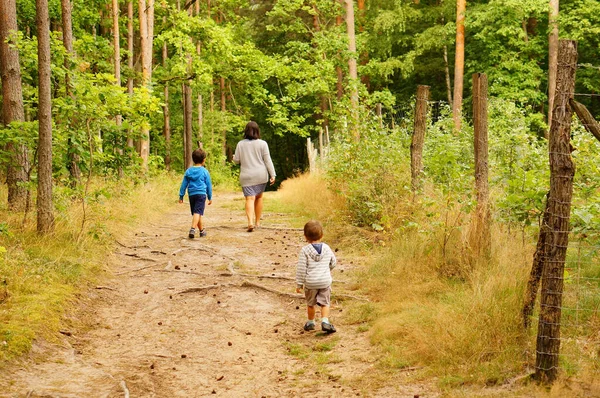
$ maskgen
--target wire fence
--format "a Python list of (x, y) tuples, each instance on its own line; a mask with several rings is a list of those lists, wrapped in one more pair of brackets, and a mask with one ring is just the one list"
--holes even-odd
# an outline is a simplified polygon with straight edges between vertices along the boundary
[[(581, 370), (592, 366), (597, 368), (592, 370), (599, 371), (600, 365), (599, 359), (600, 353), (600, 243), (587, 241), (581, 235), (571, 233), (566, 257), (564, 275), (553, 278), (563, 280), (563, 292), (545, 290), (542, 294), (555, 295), (562, 295), (562, 302), (560, 308), (561, 316), (557, 322), (542, 320), (543, 324), (541, 328), (536, 316), (532, 326), (539, 332), (538, 339), (557, 340), (560, 345), (560, 351), (556, 353), (542, 352), (536, 350), (536, 354), (551, 355), (558, 355), (560, 367), (567, 370)], [(556, 337), (544, 334), (544, 330), (554, 327), (560, 328), (560, 334)], [(536, 370), (546, 371), (553, 370), (536, 364)], [(541, 304), (547, 306), (551, 304)]]

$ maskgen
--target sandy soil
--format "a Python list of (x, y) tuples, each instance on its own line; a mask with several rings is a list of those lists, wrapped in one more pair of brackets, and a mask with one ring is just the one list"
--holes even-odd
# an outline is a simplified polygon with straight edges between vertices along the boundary
[[(401, 382), (408, 372), (404, 372), (385, 383), (371, 383), (371, 375), (379, 372), (376, 366), (377, 355), (369, 343), (367, 334), (345, 322), (343, 311), (348, 302), (337, 300), (332, 306), (331, 319), (338, 329), (338, 334), (326, 335), (319, 331), (307, 333), (301, 330), (305, 319), (305, 304), (295, 292), (294, 275), (297, 252), (303, 243), (302, 232), (288, 227), (277, 214), (265, 214), (262, 228), (252, 233), (246, 232), (241, 199), (238, 194), (217, 194), (205, 215), (208, 237), (191, 240), (186, 237), (190, 218), (187, 205), (176, 207), (159, 222), (139, 228), (138, 232), (121, 241), (109, 262), (115, 275), (81, 298), (81, 307), (76, 316), (84, 319), (65, 331), (60, 344), (38, 343), (30, 356), (0, 376), (0, 397), (285, 397), (308, 396), (331, 397), (369, 396), (376, 397), (432, 397), (440, 395), (429, 387)], [(339, 266), (334, 272), (334, 291), (339, 296), (346, 294), (352, 275), (352, 260), (338, 251)]]

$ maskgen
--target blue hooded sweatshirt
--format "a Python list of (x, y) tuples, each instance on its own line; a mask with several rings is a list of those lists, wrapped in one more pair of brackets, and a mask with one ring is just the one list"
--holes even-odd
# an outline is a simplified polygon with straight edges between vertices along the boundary
[(192, 166), (186, 170), (181, 185), (179, 195), (179, 199), (182, 201), (187, 188), (188, 196), (197, 195), (206, 195), (208, 200), (212, 200), (212, 185), (209, 172), (203, 166)]

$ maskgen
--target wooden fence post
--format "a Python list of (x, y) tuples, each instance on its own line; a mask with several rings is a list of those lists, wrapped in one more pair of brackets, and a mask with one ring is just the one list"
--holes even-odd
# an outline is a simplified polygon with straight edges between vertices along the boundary
[(553, 118), (549, 135), (550, 189), (547, 202), (548, 224), (541, 227), (547, 231), (543, 256), (541, 301), (536, 350), (536, 365), (535, 378), (540, 382), (551, 383), (557, 378), (560, 346), (560, 330), (564, 269), (570, 229), (570, 214), (575, 166), (572, 160), (570, 138), (573, 111), (568, 100), (573, 97), (577, 62), (577, 45), (576, 41), (560, 40), (559, 46), (556, 94), (554, 100)]
[(488, 170), (488, 111), (487, 106), (488, 82), (486, 74), (480, 73), (474, 73), (472, 76), (473, 88), (473, 114), (474, 136), (475, 178), (475, 183), (477, 203), (476, 207), (475, 218), (471, 232), (471, 247), (474, 253), (477, 257), (483, 253), (489, 254), (491, 241), (490, 222), (489, 195)]
[(426, 130), (426, 122), (428, 105), (429, 91), (429, 86), (419, 85), (417, 89), (417, 93), (414, 120), (414, 129), (410, 148), (411, 156), (411, 184), (413, 192), (417, 190), (420, 186), (420, 175), (423, 168), (422, 155)]

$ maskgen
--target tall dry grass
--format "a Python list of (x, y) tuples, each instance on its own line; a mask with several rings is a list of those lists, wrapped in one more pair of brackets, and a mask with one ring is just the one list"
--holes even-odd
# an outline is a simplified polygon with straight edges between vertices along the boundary
[[(4, 289), (2, 283), (6, 283), (7, 295), (0, 304), (0, 363), (27, 352), (35, 339), (55, 340), (65, 315), (74, 304), (76, 295), (103, 278), (109, 273), (107, 261), (117, 240), (133, 228), (143, 225), (151, 229), (150, 222), (166, 209), (176, 203), (178, 178), (166, 176), (155, 176), (150, 183), (137, 185), (124, 181), (117, 183), (94, 179), (89, 188), (84, 211), (82, 201), (72, 197), (73, 192), (59, 187), (55, 190), (56, 222), (54, 234), (40, 235), (36, 232), (35, 212), (26, 215), (0, 208), (0, 252), (0, 289)], [(0, 195), (6, 198), (4, 190)]]

